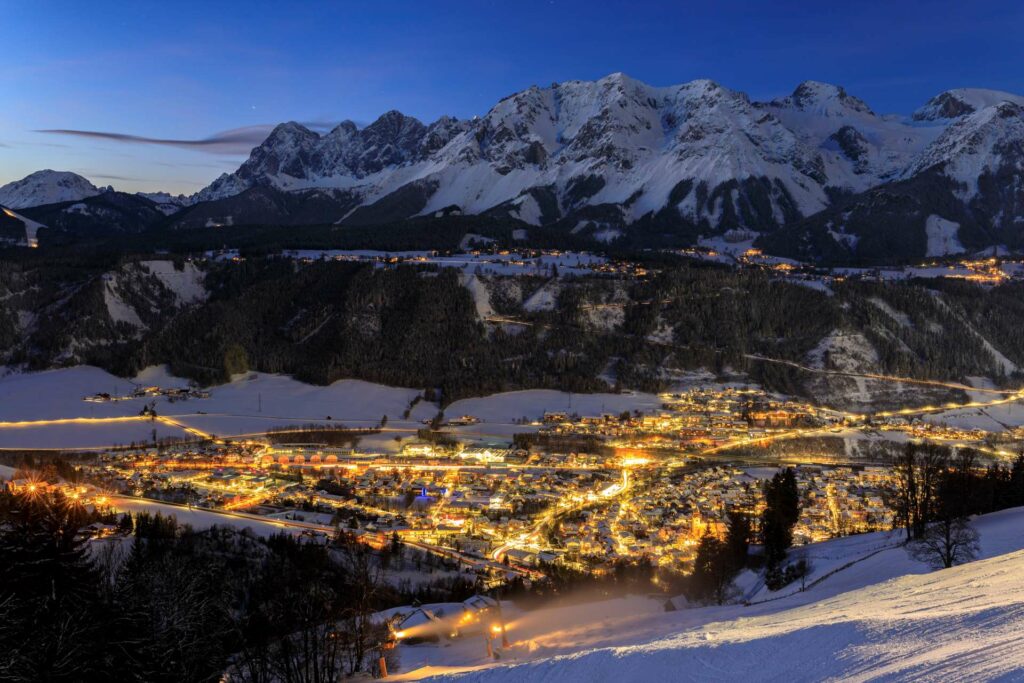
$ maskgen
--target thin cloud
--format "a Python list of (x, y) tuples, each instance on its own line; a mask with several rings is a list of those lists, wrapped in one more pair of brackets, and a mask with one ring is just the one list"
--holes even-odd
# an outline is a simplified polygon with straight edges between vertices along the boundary
[[(166, 146), (201, 151), (214, 154), (247, 154), (254, 147), (262, 143), (276, 125), (265, 124), (244, 127), (223, 131), (202, 139), (180, 139), (158, 138), (121, 133), (70, 129), (45, 129), (33, 131), (39, 133), (71, 136), (111, 141), (129, 144), (140, 144)], [(330, 128), (331, 124), (324, 122), (311, 122), (303, 124), (313, 130), (324, 131)]]
[(150, 182), (149, 180), (145, 179), (105, 174), (88, 173), (87, 175), (91, 178), (106, 180), (111, 180), (129, 182)]

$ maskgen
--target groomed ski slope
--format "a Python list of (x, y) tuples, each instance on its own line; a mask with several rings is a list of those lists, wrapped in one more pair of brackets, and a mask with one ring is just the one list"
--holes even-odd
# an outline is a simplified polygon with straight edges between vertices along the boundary
[[(879, 533), (818, 544), (818, 557), (829, 555), (855, 561), (808, 590), (759, 604), (687, 609), (665, 613), (641, 597), (527, 613), (513, 624), (525, 638), (507, 658), (521, 661), (470, 670), (448, 668), (440, 660), (417, 671), (406, 665), (406, 677), (440, 680), (512, 682), (749, 681), (944, 681), (1024, 680), (1024, 550), (1024, 509), (1014, 509), (977, 518), (976, 525), (982, 535), (982, 559), (947, 570), (933, 571), (909, 558), (902, 547), (871, 551), (865, 542)], [(403, 664), (414, 658), (403, 653)]]

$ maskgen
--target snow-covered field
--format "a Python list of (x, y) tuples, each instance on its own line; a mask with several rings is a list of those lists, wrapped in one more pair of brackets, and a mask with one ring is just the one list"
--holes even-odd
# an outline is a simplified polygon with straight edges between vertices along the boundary
[(299, 533), (300, 529), (287, 526), (269, 517), (261, 519), (254, 516), (237, 513), (228, 514), (167, 504), (152, 500), (119, 496), (111, 498), (110, 505), (115, 511), (122, 512), (160, 514), (175, 518), (181, 525), (188, 525), (198, 530), (206, 529), (214, 526), (229, 527), (237, 530), (248, 529), (258, 536), (269, 536), (288, 531)]
[[(171, 402), (165, 397), (94, 403), (83, 401), (83, 397), (102, 392), (125, 396), (138, 386), (184, 387), (188, 382), (168, 375), (164, 368), (148, 368), (130, 382), (94, 367), (81, 366), (35, 373), (10, 373), (0, 377), (0, 423), (84, 418), (88, 420), (134, 417), (150, 401), (155, 401), (157, 412), (179, 423), (221, 436), (254, 433), (268, 428), (327, 421), (353, 426), (373, 426), (386, 414), (396, 427), (403, 426), (399, 419), (420, 390), (391, 387), (354, 380), (343, 380), (328, 386), (307, 385), (285, 376), (256, 373), (243, 375), (228, 383), (210, 389), (210, 398)], [(94, 447), (148, 440), (156, 428), (158, 436), (185, 436), (185, 431), (156, 422), (126, 420), (38, 425), (0, 425), (0, 448), (61, 448)], [(413, 411), (405, 428), (414, 432), (419, 420), (434, 416), (436, 406), (421, 402)]]
[[(188, 381), (169, 375), (163, 367), (150, 367), (131, 380), (121, 379), (95, 367), (82, 366), (32, 373), (9, 372), (0, 376), (0, 424), (0, 444), (0, 448), (79, 448), (109, 446), (149, 440), (155, 428), (158, 437), (187, 435), (182, 429), (157, 422), (133, 420), (91, 422), (87, 420), (135, 417), (149, 402), (155, 402), (157, 413), (179, 424), (221, 437), (252, 434), (279, 427), (318, 423), (360, 427), (374, 427), (387, 415), (387, 429), (381, 434), (362, 438), (363, 449), (390, 451), (401, 446), (395, 437), (409, 437), (437, 412), (437, 404), (419, 401), (405, 421), (401, 417), (422, 390), (384, 386), (358, 380), (342, 380), (327, 386), (308, 385), (283, 375), (247, 373), (228, 383), (210, 388), (210, 398), (171, 402), (165, 397), (91, 403), (82, 398), (101, 392), (123, 397), (139, 386), (188, 387)], [(514, 432), (534, 428), (511, 424), (524, 416), (534, 421), (546, 411), (565, 411), (588, 415), (627, 410), (656, 410), (662, 402), (652, 394), (575, 394), (546, 390), (512, 392), (458, 401), (447, 407), (446, 416), (475, 415), (483, 422), (460, 430), (468, 436), (510, 439)], [(86, 420), (71, 423), (14, 425), (9, 423), (77, 419)]]
[(889, 534), (868, 534), (809, 546), (804, 550), (815, 566), (806, 591), (783, 591), (781, 598), (758, 603), (766, 594), (755, 595), (753, 604), (664, 611), (660, 601), (637, 597), (543, 609), (516, 616), (509, 625), (512, 647), (500, 662), (487, 662), (482, 642), (468, 639), (448, 645), (401, 646), (402, 679), (439, 678), (497, 681), (657, 681), (664, 680), (727, 681), (914, 680), (959, 681), (1024, 679), (1024, 649), (1018, 646), (1024, 619), (1024, 585), (1018, 580), (1024, 570), (1024, 509), (1011, 509), (976, 519), (981, 538), (983, 559), (960, 567), (934, 572), (909, 557)]

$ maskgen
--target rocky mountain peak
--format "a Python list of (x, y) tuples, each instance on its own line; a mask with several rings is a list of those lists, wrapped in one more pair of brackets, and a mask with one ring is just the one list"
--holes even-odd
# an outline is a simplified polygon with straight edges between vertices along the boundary
[(994, 90), (973, 88), (960, 88), (942, 92), (931, 99), (923, 106), (913, 113), (912, 118), (916, 121), (939, 121), (947, 119), (956, 119), (976, 112), (987, 107), (1006, 101), (1024, 105), (1024, 97), (1006, 92)]
[(853, 112), (873, 115), (873, 112), (867, 104), (860, 99), (847, 93), (843, 87), (818, 81), (808, 80), (798, 85), (786, 101), (794, 107), (806, 111), (813, 111), (825, 116), (840, 116)]

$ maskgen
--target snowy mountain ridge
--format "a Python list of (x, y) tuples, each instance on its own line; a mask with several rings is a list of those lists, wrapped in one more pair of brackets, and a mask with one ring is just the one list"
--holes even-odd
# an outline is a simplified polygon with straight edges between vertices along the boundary
[[(43, 171), (0, 188), (0, 204), (33, 210), (31, 217), (59, 230), (73, 228), (80, 232), (107, 229), (104, 217), (118, 215), (117, 229), (130, 231), (157, 226), (191, 229), (238, 225), (381, 225), (418, 217), (470, 214), (547, 226), (595, 239), (653, 235), (683, 244), (736, 230), (760, 234), (758, 245), (773, 254), (808, 260), (872, 260), (937, 255), (929, 243), (929, 225), (955, 225), (945, 242), (964, 252), (997, 246), (1024, 250), (1024, 97), (994, 90), (956, 89), (939, 94), (910, 116), (880, 115), (841, 86), (805, 80), (789, 95), (760, 103), (707, 79), (657, 88), (617, 72), (597, 81), (570, 81), (526, 89), (499, 100), (484, 116), (464, 121), (445, 116), (430, 124), (391, 110), (364, 128), (346, 120), (324, 135), (292, 121), (277, 126), (234, 173), (224, 174), (192, 197), (140, 192), (137, 206), (126, 196), (114, 197), (74, 174)], [(73, 220), (36, 206), (84, 199), (96, 204)]]
[(597, 81), (570, 81), (543, 88), (535, 86), (502, 99), (485, 116), (465, 122), (445, 117), (429, 125), (392, 110), (361, 130), (348, 120), (322, 136), (295, 123), (281, 124), (234, 174), (225, 174), (195, 196), (197, 200), (223, 199), (260, 186), (287, 191), (325, 189), (344, 194), (346, 211), (331, 218), (340, 222), (356, 212), (400, 204), (403, 216), (426, 215), (454, 205), (464, 212), (506, 215), (534, 224), (576, 219), (625, 225), (656, 216), (683, 221), (706, 231), (738, 227), (764, 231), (795, 222), (829, 207), (833, 192), (860, 192), (906, 175), (937, 154), (936, 140), (961, 132), (949, 122), (1024, 98), (996, 91), (961, 89), (941, 94), (916, 112), (913, 119), (878, 115), (864, 102), (837, 86), (810, 80), (800, 84), (789, 97), (752, 103), (746, 95), (704, 79), (669, 87), (653, 87), (618, 72)]

